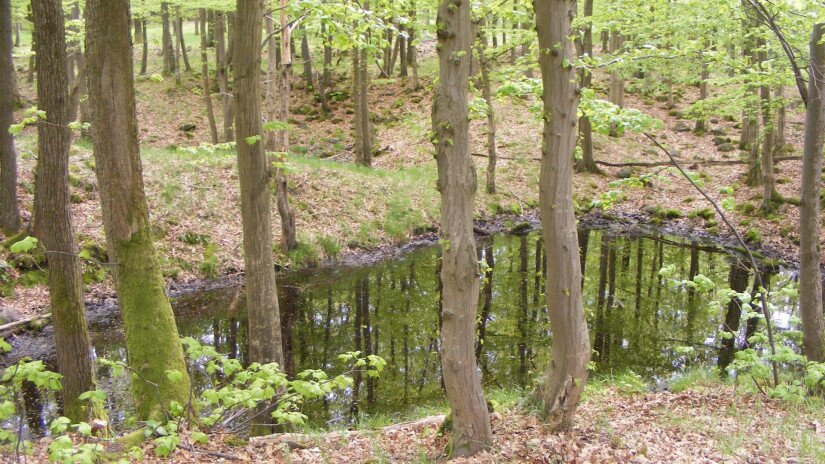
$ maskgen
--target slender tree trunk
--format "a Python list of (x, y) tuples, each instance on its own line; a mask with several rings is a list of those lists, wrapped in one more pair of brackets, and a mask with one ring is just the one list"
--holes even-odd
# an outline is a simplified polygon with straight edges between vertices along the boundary
[[(202, 89), (204, 97), (206, 108), (208, 122), (210, 130), (211, 140), (213, 144), (219, 143), (217, 126), (214, 113), (211, 88), (209, 80), (209, 73), (207, 49), (207, 38), (206, 34), (200, 34), (200, 41)], [(205, 24), (207, 12), (202, 7), (199, 11), (199, 17), (201, 22)]]
[[(21, 30), (20, 23), (19, 21), (18, 21), (14, 23), (14, 47), (19, 49), (20, 45), (20, 35), (21, 37), (20, 30)], [(9, 18), (11, 14), (12, 13), (9, 13)]]
[(191, 72), (191, 66), (189, 60), (184, 37), (183, 27), (184, 23), (180, 15), (180, 7), (177, 7), (176, 31), (177, 35), (177, 39), (179, 47), (184, 63), (184, 67), (186, 72)]
[(479, 294), (478, 266), (473, 228), (473, 204), (476, 188), (476, 172), (469, 150), (468, 102), (469, 70), (472, 54), (473, 30), (469, 2), (457, 0), (442, 0), (439, 6), (436, 29), (438, 38), (439, 82), (433, 104), (432, 116), (438, 169), (438, 186), (441, 196), (441, 220), (443, 301), (442, 344), (442, 373), (453, 421), (451, 448), (452, 456), (470, 456), (490, 447), (493, 439), (487, 406), (483, 393), (474, 352), (476, 319)]
[[(132, 386), (137, 417), (159, 419), (172, 401), (187, 405), (190, 393), (190, 384), (173, 312), (165, 291), (165, 286), (155, 251), (145, 196), (139, 152), (134, 88), (132, 47), (128, 33), (130, 21), (129, 0), (88, 0), (86, 11), (86, 46), (95, 161), (101, 201), (103, 223), (111, 262), (115, 265), (115, 287), (122, 312), (129, 366), (136, 371)], [(173, 380), (166, 374), (169, 370), (180, 372), (180, 380)]]
[(144, 40), (144, 31), (142, 21), (141, 19), (134, 19), (133, 21), (134, 35), (134, 39), (135, 43), (142, 43)]
[[(280, 117), (278, 98), (280, 80), (278, 68), (280, 62), (278, 48), (279, 42), (274, 35), (275, 31), (274, 22), (270, 14), (265, 17), (265, 32), (270, 38), (267, 42), (267, 69), (265, 83), (265, 87), (264, 104), (266, 120), (270, 122), (278, 121)], [(267, 131), (264, 135), (264, 139), (266, 150), (274, 152), (278, 150), (280, 134), (280, 131)]]
[(300, 27), (302, 33), (301, 44), (301, 54), (303, 66), (303, 75), (307, 91), (313, 88), (313, 79), (312, 62), (310, 48), (308, 40), (308, 33), (303, 24)]
[(576, 140), (576, 112), (578, 97), (575, 87), (572, 48), (569, 38), (571, 34), (571, 23), (575, 14), (575, 0), (534, 0), (539, 47), (539, 65), (542, 73), (544, 106), (546, 114), (544, 121), (540, 183), (540, 207), (547, 261), (546, 296), (550, 322), (553, 329), (552, 360), (540, 391), (549, 423), (553, 428), (570, 426), (588, 375), (587, 367), (590, 359), (590, 346), (582, 299), (580, 259), (572, 193), (573, 152)]
[[(761, 167), (763, 183), (763, 200), (760, 209), (763, 213), (768, 213), (774, 210), (773, 202), (780, 197), (775, 189), (775, 178), (773, 162), (774, 136), (774, 123), (772, 120), (773, 112), (771, 108), (771, 92), (769, 86), (765, 85), (760, 87), (760, 98), (761, 102), (763, 134), (762, 145)], [(760, 52), (761, 57), (760, 62), (764, 63), (766, 59), (766, 52)]]
[[(575, 160), (574, 169), (579, 172), (601, 173), (601, 171), (595, 162), (593, 153), (592, 130), (592, 123), (590, 119), (587, 115), (583, 115), (579, 120), (579, 134), (582, 154), (582, 158)], [(586, 26), (582, 29), (581, 40), (581, 54), (593, 57), (593, 51), (592, 23), (588, 21)], [(592, 74), (589, 69), (584, 69), (579, 72), (580, 87), (585, 88), (589, 88), (592, 84)], [(583, 14), (585, 18), (590, 18), (593, 14), (593, 0), (585, 0), (583, 10)]]
[[(486, 39), (484, 33), (480, 32), (477, 38), (476, 42), (481, 78), (481, 83), (482, 95), (487, 105), (487, 140), (488, 162), (486, 177), (486, 192), (490, 194), (496, 193), (496, 185), (495, 181), (496, 173), (497, 156), (496, 137), (496, 123), (489, 71), (489, 60), (485, 57)], [(478, 24), (478, 30), (483, 31), (484, 23)]]
[(233, 96), (228, 87), (228, 68), (225, 35), (226, 16), (220, 12), (215, 12), (216, 58), (216, 80), (218, 81), (219, 91), (221, 95), (222, 105), (224, 137), (224, 142), (230, 142), (235, 140), (233, 124), (234, 124), (233, 107)]
[(352, 50), (353, 62), (353, 99), (355, 107), (354, 114), (355, 142), (355, 163), (370, 167), (372, 162), (372, 145), (373, 141), (372, 124), (369, 118), (368, 91), (368, 82), (369, 78), (367, 58), (368, 60), (368, 54), (366, 48)]
[(781, 85), (776, 88), (775, 97), (779, 100), (774, 117), (775, 121), (774, 138), (773, 151), (774, 155), (779, 156), (785, 151), (786, 143), (786, 123), (787, 119), (786, 112), (786, 100), (784, 95), (785, 87)]
[[(289, 46), (292, 42), (287, 13), (288, 0), (281, 0), (280, 20), (282, 55), (279, 83), (280, 87), (280, 120), (286, 122), (289, 117), (289, 109), (291, 94), (290, 79), (292, 63), (289, 51)], [(286, 171), (279, 166), (275, 170), (275, 179), (277, 190), (277, 205), (281, 223), (282, 235), (281, 246), (286, 251), (292, 251), (297, 245), (295, 215), (290, 206), (288, 196), (288, 181)], [(283, 163), (290, 146), (289, 134), (287, 130), (279, 130), (278, 135), (278, 145), (275, 150), (282, 154), (278, 162)]]
[(82, 393), (95, 389), (91, 344), (85, 318), (81, 264), (71, 219), (69, 195), (69, 152), (70, 146), (68, 77), (64, 71), (67, 65), (66, 37), (61, 0), (33, 0), (32, 5), (34, 32), (37, 36), (38, 74), (39, 78), (37, 84), (38, 108), (46, 112), (46, 119), (38, 122), (38, 157), (36, 173), (34, 210), (35, 230), (46, 250), (49, 269), (49, 286), (50, 306), (54, 323), (58, 368), (62, 376), (62, 394), (63, 414), (74, 422), (88, 421), (90, 413), (79, 398)]
[(0, 0), (0, 228), (9, 233), (16, 232), (20, 227), (20, 218), (17, 199), (17, 161), (13, 137), (8, 131), (10, 126), (14, 123), (14, 93), (15, 73), (13, 59), (13, 55), (11, 11), (11, 0)]
[(283, 365), (283, 355), (278, 298), (272, 253), (271, 220), (269, 185), (269, 174), (262, 140), (251, 144), (245, 142), (248, 138), (262, 135), (262, 126), (260, 112), (260, 76), (263, 9), (263, 1), (238, 0), (235, 27), (235, 59), (234, 91), (237, 108), (235, 116), (239, 142), (237, 146), (243, 232), (243, 238), (249, 330), (249, 352), (251, 362), (276, 362)]
[[(710, 75), (710, 70), (708, 62), (703, 62), (701, 74), (700, 79), (700, 90), (699, 101), (704, 100), (708, 98), (708, 82)], [(700, 117), (696, 122), (694, 132), (699, 133), (704, 133), (706, 130), (706, 123), (705, 119)]]
[(140, 75), (144, 75), (147, 73), (148, 55), (148, 37), (147, 20), (143, 18), (142, 25), (143, 35), (144, 39), (142, 43), (142, 57), (140, 71)]
[(320, 87), (319, 92), (321, 100), (322, 109), (326, 115), (330, 112), (327, 96), (331, 85), (332, 52), (330, 44), (331, 37), (327, 34), (326, 25), (322, 23), (321, 28), (321, 34), (323, 42), (323, 68), (319, 85)]
[(413, 89), (418, 91), (421, 87), (419, 77), (418, 61), (417, 56), (418, 52), (415, 43), (415, 39), (417, 31), (415, 27), (416, 23), (416, 10), (414, 1), (410, 9), (410, 16), (411, 20), (410, 25), (410, 32), (408, 56), (413, 75)]
[[(402, 34), (398, 38), (399, 58), (400, 62), (399, 71), (399, 76), (405, 79), (408, 75), (408, 65), (409, 63), (407, 55), (408, 49), (407, 44), (407, 40)], [(400, 26), (402, 32), (406, 32), (406, 28), (404, 26)]]
[(164, 76), (168, 76), (175, 72), (175, 61), (174, 46), (172, 41), (172, 37), (170, 29), (170, 19), (168, 2), (161, 2), (162, 34), (162, 45), (163, 67), (162, 73)]
[(234, 48), (236, 28), (236, 13), (230, 12), (226, 14), (227, 47), (226, 62), (227, 69), (232, 69), (234, 62)]
[(800, 313), (802, 320), (804, 353), (810, 361), (825, 362), (825, 322), (823, 318), (822, 277), (820, 269), (821, 254), (820, 249), (820, 199), (823, 144), (825, 137), (825, 87), (821, 84), (825, 78), (825, 46), (822, 42), (825, 31), (825, 24), (821, 23), (814, 26), (810, 43), (809, 88), (809, 101), (806, 109), (800, 212), (800, 274), (799, 287)]

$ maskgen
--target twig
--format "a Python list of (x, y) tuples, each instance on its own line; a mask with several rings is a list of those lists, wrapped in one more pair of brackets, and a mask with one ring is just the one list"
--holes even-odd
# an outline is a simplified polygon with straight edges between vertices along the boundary
[[(768, 291), (764, 286), (759, 268), (755, 259), (749, 248), (735, 227), (729, 220), (720, 206), (694, 181), (665, 147), (657, 141), (655, 137), (648, 133), (643, 134), (649, 139), (661, 150), (667, 155), (671, 162), (680, 172), (713, 207), (735, 236), (741, 247), (744, 249), (755, 272), (755, 277), (759, 287), (759, 294), (765, 320), (771, 353), (774, 357), (776, 353), (771, 320), (770, 313), (765, 293)], [(778, 371), (775, 359), (771, 359), (771, 363), (773, 372), (774, 386), (778, 385)]]

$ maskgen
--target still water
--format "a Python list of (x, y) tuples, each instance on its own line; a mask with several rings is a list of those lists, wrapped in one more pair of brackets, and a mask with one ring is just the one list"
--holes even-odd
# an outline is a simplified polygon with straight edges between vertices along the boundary
[[(402, 413), (416, 405), (443, 401), (439, 360), (440, 289), (437, 247), (427, 247), (411, 252), (403, 258), (367, 267), (308, 271), (281, 276), (279, 286), (286, 370), (289, 374), (309, 368), (322, 368), (333, 374), (343, 370), (336, 355), (355, 350), (384, 357), (389, 364), (379, 379), (360, 379), (355, 388), (322, 404), (310, 405), (306, 411), (316, 425), (342, 426), (364, 413)], [(659, 271), (669, 265), (675, 269), (674, 279), (690, 279), (702, 273), (718, 284), (742, 291), (752, 289), (754, 276), (741, 257), (712, 245), (659, 236), (628, 237), (597, 230), (580, 230), (579, 237), (582, 252), (584, 296), (597, 374), (631, 370), (650, 380), (663, 380), (692, 366), (711, 365), (733, 356), (755, 324), (739, 324), (739, 304), (709, 305), (709, 297), (684, 286), (670, 287)], [(479, 258), (489, 269), (481, 287), (476, 351), (485, 387), (531, 387), (547, 363), (552, 334), (544, 306), (543, 248), (538, 232), (520, 236), (499, 234), (479, 241)], [(247, 325), (241, 288), (233, 286), (182, 296), (173, 302), (181, 335), (193, 337), (245, 363), (247, 358)], [(104, 369), (99, 372), (100, 388), (107, 391), (112, 423), (120, 422), (131, 406), (126, 378), (113, 378)], [(122, 329), (92, 324), (91, 331), (97, 356), (115, 360), (126, 360)], [(57, 414), (51, 400), (33, 398), (28, 400), (27, 423), (32, 430), (40, 427)], [(776, 269), (763, 272), (763, 279), (783, 286), (794, 276)], [(786, 324), (792, 301), (774, 301), (780, 310), (779, 325)], [(735, 340), (719, 340), (718, 333), (724, 324), (740, 336)], [(202, 389), (208, 380), (196, 375), (196, 383)]]

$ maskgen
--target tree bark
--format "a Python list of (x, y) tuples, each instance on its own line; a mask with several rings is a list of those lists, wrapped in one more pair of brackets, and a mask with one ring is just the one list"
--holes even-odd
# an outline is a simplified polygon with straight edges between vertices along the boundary
[(322, 23), (321, 28), (321, 34), (323, 42), (323, 68), (320, 81), (319, 82), (319, 92), (321, 100), (322, 109), (326, 115), (331, 111), (330, 110), (327, 97), (331, 84), (332, 50), (330, 43), (331, 37), (327, 34), (326, 25)]
[(575, 14), (575, 0), (534, 0), (539, 47), (539, 64), (542, 74), (545, 115), (544, 123), (540, 180), (540, 209), (547, 260), (546, 297), (550, 322), (553, 329), (552, 348), (552, 359), (543, 384), (539, 391), (550, 426), (554, 428), (570, 426), (588, 375), (587, 366), (590, 359), (590, 346), (582, 299), (580, 259), (572, 193), (573, 154), (576, 138), (576, 110), (578, 103), (572, 64), (574, 60), (570, 39), (571, 23)]
[[(217, 127), (214, 113), (211, 88), (209, 80), (209, 73), (207, 49), (207, 38), (206, 34), (200, 34), (201, 71), (202, 77), (202, 90), (205, 101), (208, 122), (210, 130), (211, 140), (213, 144), (219, 143)], [(206, 20), (206, 10), (202, 8), (199, 11), (199, 19), (203, 24)]]
[(163, 66), (162, 73), (164, 76), (168, 76), (175, 72), (175, 60), (174, 51), (170, 27), (170, 19), (168, 2), (161, 2), (162, 34), (162, 46)]
[[(703, 62), (702, 67), (700, 78), (700, 90), (699, 101), (704, 100), (708, 98), (708, 82), (710, 75), (710, 71), (708, 62)], [(696, 122), (694, 132), (699, 133), (704, 133), (706, 129), (706, 122), (704, 118), (700, 117)]]
[(276, 362), (283, 366), (283, 355), (278, 298), (272, 253), (271, 220), (269, 185), (269, 177), (262, 139), (250, 144), (246, 142), (249, 137), (262, 136), (260, 108), (260, 77), (263, 6), (262, 0), (238, 0), (235, 28), (235, 61), (234, 92), (236, 105), (235, 120), (238, 138), (237, 148), (243, 230), (243, 237), (249, 331), (249, 355), (252, 362)]
[(79, 398), (82, 393), (95, 389), (91, 342), (85, 318), (81, 264), (71, 218), (69, 195), (69, 153), (71, 142), (68, 87), (66, 38), (61, 0), (33, 0), (32, 6), (38, 58), (37, 83), (38, 108), (46, 112), (46, 119), (38, 121), (38, 155), (35, 184), (34, 217), (36, 234), (46, 250), (49, 272), (49, 293), (52, 318), (54, 324), (58, 369), (62, 376), (62, 393), (63, 414), (74, 422), (89, 421), (90, 412)]
[(433, 102), (432, 117), (438, 168), (438, 186), (441, 196), (441, 220), (443, 301), (441, 338), (442, 342), (442, 373), (453, 421), (451, 456), (470, 456), (489, 448), (492, 443), (492, 431), (474, 353), (476, 318), (479, 295), (479, 280), (473, 224), (473, 204), (477, 183), (475, 167), (469, 151), (468, 101), (469, 71), (472, 54), (473, 31), (469, 2), (458, 0), (442, 0), (439, 5), (436, 29), (438, 38), (439, 82)]
[(16, 232), (20, 227), (20, 218), (17, 197), (17, 161), (13, 138), (8, 131), (14, 120), (14, 93), (15, 73), (13, 59), (11, 8), (11, 0), (0, 0), (0, 228), (9, 233)]
[[(137, 373), (131, 385), (138, 419), (161, 418), (172, 400), (187, 405), (190, 392), (190, 384), (173, 312), (165, 291), (165, 287), (155, 250), (145, 196), (139, 150), (134, 88), (132, 47), (129, 35), (130, 14), (128, 0), (88, 0), (86, 11), (86, 43), (93, 142), (103, 221), (110, 259), (114, 266), (115, 287), (122, 312), (129, 366)], [(166, 373), (171, 370), (178, 372), (182, 377), (174, 382)]]
[(814, 26), (810, 43), (809, 88), (809, 100), (806, 109), (800, 212), (800, 261), (799, 302), (802, 321), (804, 353), (810, 361), (825, 362), (825, 322), (823, 318), (822, 277), (820, 269), (820, 199), (823, 144), (825, 137), (825, 86), (821, 85), (825, 75), (825, 45), (821, 42), (825, 34), (825, 24), (821, 23)]

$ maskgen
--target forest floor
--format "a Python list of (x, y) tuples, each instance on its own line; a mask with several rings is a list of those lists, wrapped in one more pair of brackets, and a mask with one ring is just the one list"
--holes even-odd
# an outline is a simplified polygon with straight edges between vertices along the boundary
[[(423, 232), (437, 230), (440, 210), (433, 148), (428, 139), (431, 96), (436, 63), (431, 54), (421, 61), (422, 89), (412, 90), (410, 83), (397, 79), (372, 79), (370, 100), (376, 131), (376, 155), (372, 170), (352, 165), (351, 102), (347, 97), (347, 74), (337, 73), (334, 90), (341, 92), (341, 101), (332, 103), (332, 114), (322, 118), (312, 94), (305, 91), (296, 69), (290, 124), (293, 143), (288, 161), (290, 196), (297, 218), (299, 249), (285, 254), (276, 246), (277, 263), (283, 267), (310, 267), (381, 246), (398, 245)], [(163, 271), (170, 285), (212, 280), (222, 275), (242, 273), (241, 229), (234, 150), (185, 150), (210, 142), (197, 75), (185, 73), (179, 86), (171, 77), (159, 82), (141, 75), (137, 80), (138, 116), (147, 197)], [(748, 165), (706, 166), (701, 162), (731, 160), (743, 155), (737, 151), (721, 153), (713, 142), (712, 129), (736, 141), (739, 135), (734, 122), (711, 117), (707, 133), (701, 136), (680, 126), (693, 127), (694, 121), (680, 120), (678, 112), (697, 98), (699, 89), (689, 86), (677, 88), (675, 109), (655, 96), (628, 94), (626, 103), (664, 121), (659, 137), (702, 180), (703, 188), (718, 200), (731, 195), (739, 207), (730, 214), (738, 228), (768, 255), (794, 261), (797, 247), (798, 208), (786, 202), (768, 217), (757, 213), (762, 188), (743, 184)], [(575, 201), (582, 212), (608, 192), (622, 190), (605, 215), (630, 217), (690, 234), (730, 237), (718, 217), (703, 218), (701, 212), (711, 206), (671, 167), (632, 168), (603, 167), (605, 174), (575, 174)], [(499, 122), (497, 194), (485, 194), (486, 159), (476, 156), (479, 184), (476, 200), (476, 217), (483, 220), (504, 213), (516, 216), (534, 211), (538, 198), (538, 162), (541, 132), (540, 123), (530, 109), (535, 103), (532, 97), (498, 99), (495, 104)], [(71, 151), (72, 212), (80, 245), (95, 257), (105, 245), (90, 141), (79, 138)], [(23, 316), (48, 311), (44, 271), (37, 268), (19, 269), (4, 267), (10, 278), (0, 293), (0, 306), (12, 306)], [(642, 134), (626, 134), (618, 138), (595, 134), (595, 159), (612, 163), (667, 161)], [(33, 196), (33, 171), (36, 161), (36, 129), (30, 126), (16, 139), (20, 163), (19, 191), (25, 218), (29, 220)], [(777, 188), (784, 197), (797, 198), (802, 162), (793, 160), (777, 164)], [(113, 293), (105, 267), (87, 270), (87, 300), (94, 301)], [(799, 109), (788, 110), (787, 153), (800, 152), (803, 114)], [(485, 154), (486, 122), (477, 120), (471, 123), (472, 153)], [(647, 187), (624, 187), (616, 184), (616, 175), (651, 176)], [(18, 77), (23, 95), (31, 99), (35, 93), (20, 64)], [(280, 237), (280, 221), (273, 213), (272, 234)], [(607, 77), (596, 75), (596, 88), (605, 91)], [(13, 261), (9, 251), (3, 250), (0, 260)], [(196, 129), (184, 132), (180, 127), (193, 123)], [(216, 101), (217, 121), (223, 120)]]
[[(471, 459), (455, 459), (454, 463), (715, 463), (825, 463), (825, 416), (821, 399), (798, 404), (768, 399), (710, 380), (706, 383), (696, 382), (683, 390), (652, 392), (634, 385), (590, 383), (571, 430), (555, 433), (548, 430), (533, 409), (517, 403), (498, 404), (491, 417), (495, 443), (491, 449)], [(234, 436), (214, 434), (206, 445), (181, 447), (168, 459), (155, 458), (150, 442), (144, 446), (144, 463), (223, 463), (246, 462), (289, 463), (427, 463), (444, 461), (443, 454), (449, 440), (449, 432), (440, 433), (441, 416), (429, 416), (422, 420), (399, 424), (381, 429), (345, 431), (290, 436), (289, 442), (281, 436), (261, 437), (241, 442)], [(34, 459), (45, 459), (43, 447), (38, 446)]]

